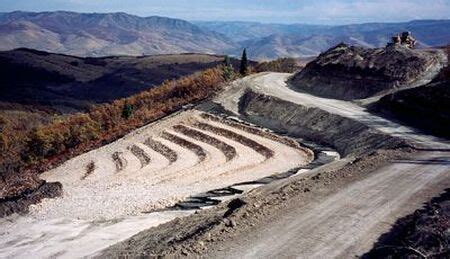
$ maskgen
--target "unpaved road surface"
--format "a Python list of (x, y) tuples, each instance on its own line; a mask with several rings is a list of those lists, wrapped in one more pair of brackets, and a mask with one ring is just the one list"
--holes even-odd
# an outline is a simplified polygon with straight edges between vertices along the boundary
[(209, 256), (223, 258), (350, 258), (368, 251), (381, 234), (388, 231), (393, 223), (400, 217), (415, 210), (427, 199), (421, 195), (421, 191), (433, 191), (435, 185), (450, 184), (450, 152), (443, 153), (436, 152), (420, 155), (411, 160), (396, 161), (371, 173), (369, 177), (354, 183), (323, 200), (319, 200), (301, 208), (280, 212), (278, 218), (269, 224), (263, 226), (256, 231), (237, 238), (228, 244), (223, 245), (223, 250)]
[(211, 255), (213, 257), (242, 258), (347, 258), (367, 252), (377, 240), (380, 235), (388, 231), (391, 225), (399, 218), (417, 209), (426, 199), (421, 193), (428, 191), (436, 194), (450, 184), (450, 146), (448, 141), (419, 133), (410, 128), (369, 113), (366, 109), (352, 102), (323, 98), (292, 90), (285, 82), (291, 74), (271, 73), (264, 73), (245, 78), (237, 82), (214, 101), (238, 116), (238, 104), (239, 98), (247, 88), (259, 93), (275, 97), (307, 107), (316, 107), (335, 114), (362, 122), (370, 127), (397, 137), (403, 138), (426, 150), (410, 161), (395, 161), (378, 169), (363, 180), (356, 182), (332, 195), (297, 209), (280, 212), (278, 218), (270, 224), (262, 226), (256, 231), (236, 238)]
[(386, 119), (370, 113), (364, 108), (353, 102), (324, 98), (293, 90), (285, 83), (292, 74), (284, 73), (260, 73), (262, 74), (253, 75), (237, 81), (226, 91), (215, 99), (215, 102), (220, 103), (228, 110), (238, 115), (238, 107), (239, 99), (247, 88), (251, 89), (256, 92), (275, 97), (294, 103), (309, 107), (316, 107), (331, 113), (336, 114), (359, 121), (373, 128), (389, 134), (395, 136), (409, 140), (426, 148), (445, 149), (450, 147), (449, 141), (428, 135), (421, 134), (414, 129)]

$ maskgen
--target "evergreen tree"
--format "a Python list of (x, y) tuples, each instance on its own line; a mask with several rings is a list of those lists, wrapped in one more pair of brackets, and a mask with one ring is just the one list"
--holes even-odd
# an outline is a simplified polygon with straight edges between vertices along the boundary
[(224, 61), (224, 78), (228, 81), (233, 79), (234, 77), (234, 70), (229, 57), (227, 56), (225, 56)]
[(228, 55), (225, 55), (224, 60), (224, 65), (227, 67), (232, 67), (232, 65), (230, 59)]
[(240, 69), (240, 74), (244, 76), (248, 74), (248, 62), (247, 55), (245, 47), (242, 54)]
[(122, 118), (123, 118), (127, 119), (131, 117), (133, 110), (133, 106), (130, 104), (128, 104), (126, 103), (123, 108), (122, 113)]

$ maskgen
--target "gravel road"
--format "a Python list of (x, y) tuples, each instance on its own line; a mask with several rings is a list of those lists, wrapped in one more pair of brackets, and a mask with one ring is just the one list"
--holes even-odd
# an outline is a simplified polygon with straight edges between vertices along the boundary
[(300, 104), (307, 107), (316, 107), (329, 112), (360, 121), (373, 128), (389, 134), (395, 136), (407, 139), (426, 148), (445, 149), (450, 147), (449, 141), (428, 135), (421, 134), (414, 129), (372, 114), (368, 112), (366, 108), (359, 106), (357, 103), (353, 102), (324, 98), (293, 90), (285, 83), (292, 74), (284, 73), (262, 73), (253, 75), (237, 81), (228, 89), (215, 99), (215, 102), (222, 104), (228, 110), (238, 115), (238, 104), (240, 96), (244, 93), (246, 88), (252, 89), (253, 91), (267, 95), (276, 97), (293, 103)]
[(382, 233), (387, 232), (392, 224), (400, 217), (413, 211), (428, 199), (420, 194), (424, 191), (432, 191), (436, 185), (450, 184), (450, 153), (433, 152), (421, 155), (412, 160), (396, 161), (371, 173), (369, 177), (354, 183), (323, 200), (318, 200), (298, 209), (294, 209), (280, 212), (279, 217), (267, 225), (262, 226), (255, 231), (238, 237), (231, 242), (223, 245), (223, 250), (209, 256), (216, 258), (350, 258), (367, 252)]
[(278, 218), (268, 225), (261, 226), (254, 232), (238, 236), (222, 246), (220, 250), (209, 256), (215, 257), (240, 258), (347, 258), (367, 252), (381, 234), (388, 231), (391, 225), (399, 218), (417, 209), (426, 199), (425, 192), (438, 194), (441, 190), (450, 184), (450, 146), (448, 141), (419, 133), (413, 129), (371, 114), (364, 108), (352, 102), (323, 98), (292, 90), (285, 82), (291, 74), (273, 73), (264, 73), (245, 78), (237, 82), (215, 100), (228, 110), (237, 114), (239, 97), (248, 87), (256, 92), (275, 97), (307, 107), (317, 107), (326, 111), (356, 120), (382, 132), (408, 140), (425, 150), (411, 160), (393, 162), (376, 170), (363, 180), (356, 182), (332, 195), (297, 209), (293, 205), (289, 211), (280, 211)]

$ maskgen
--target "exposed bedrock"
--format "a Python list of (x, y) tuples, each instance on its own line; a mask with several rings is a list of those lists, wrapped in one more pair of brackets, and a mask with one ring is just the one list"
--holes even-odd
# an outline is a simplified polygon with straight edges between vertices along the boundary
[(286, 101), (273, 97), (248, 91), (242, 97), (240, 101), (240, 112), (245, 119), (255, 124), (269, 128), (275, 131), (288, 133), (289, 135), (304, 138), (319, 143), (332, 146), (343, 156), (352, 155), (359, 155), (383, 148), (387, 149), (392, 148), (410, 146), (407, 142), (399, 138), (393, 137), (371, 128), (360, 122), (338, 115), (327, 112), (318, 108), (307, 107)]
[(344, 44), (340, 44), (323, 53), (298, 73), (293, 76), (290, 81), (292, 88), (299, 90), (308, 92), (319, 96), (347, 100), (362, 99), (390, 92), (396, 90), (422, 84), (433, 77), (446, 62), (444, 52), (437, 50), (418, 50), (399, 45), (391, 45), (384, 48), (368, 49), (360, 47), (350, 46)]

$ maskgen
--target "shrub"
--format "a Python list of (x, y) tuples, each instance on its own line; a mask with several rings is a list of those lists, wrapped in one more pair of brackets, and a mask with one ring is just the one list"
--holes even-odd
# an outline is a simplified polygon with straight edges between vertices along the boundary
[(129, 119), (131, 117), (133, 110), (133, 106), (131, 104), (127, 104), (127, 102), (123, 107), (122, 114), (122, 118)]

